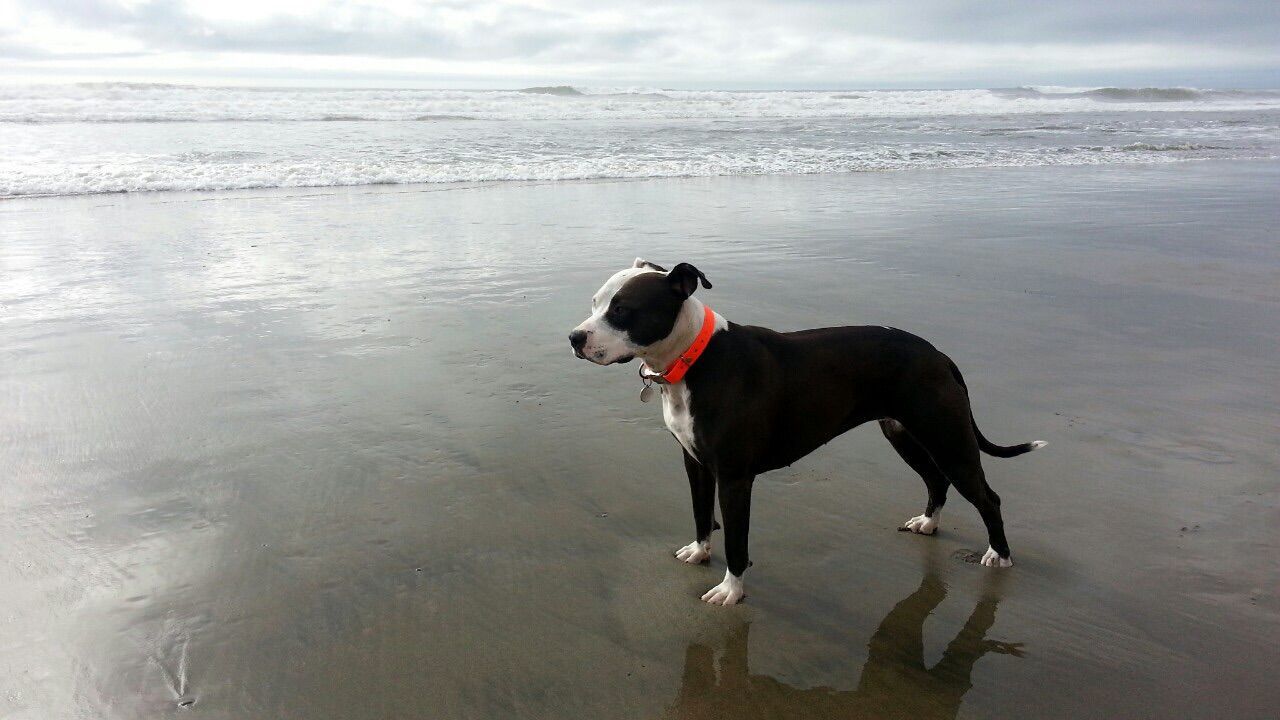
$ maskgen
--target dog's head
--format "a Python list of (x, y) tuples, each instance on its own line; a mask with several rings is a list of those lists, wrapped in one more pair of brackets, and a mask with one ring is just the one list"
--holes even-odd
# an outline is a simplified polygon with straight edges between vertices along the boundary
[(671, 334), (684, 305), (700, 283), (705, 289), (712, 287), (703, 274), (691, 264), (679, 263), (671, 271), (637, 257), (632, 266), (616, 273), (592, 297), (591, 315), (569, 334), (570, 343), (576, 356), (601, 365), (626, 362), (644, 353), (645, 349), (661, 342)]

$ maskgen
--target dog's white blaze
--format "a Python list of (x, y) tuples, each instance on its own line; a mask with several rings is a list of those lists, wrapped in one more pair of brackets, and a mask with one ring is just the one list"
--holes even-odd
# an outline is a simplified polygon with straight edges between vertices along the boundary
[(682, 381), (673, 385), (663, 386), (663, 415), (665, 424), (681, 445), (692, 457), (697, 458), (695, 447), (694, 420), (690, 410), (690, 393), (686, 383)]
[(702, 596), (702, 600), (709, 603), (727, 606), (735, 604), (744, 596), (744, 584), (741, 578), (735, 576), (727, 570), (724, 578), (720, 584), (712, 588)]
[(592, 298), (592, 314), (576, 328), (587, 333), (587, 340), (582, 350), (583, 355), (588, 359), (599, 364), (608, 364), (628, 355), (635, 355), (639, 347), (630, 342), (626, 334), (618, 331), (604, 321), (604, 316), (608, 309), (613, 296), (630, 279), (640, 274), (657, 271), (646, 268), (628, 268), (616, 273), (608, 279)]

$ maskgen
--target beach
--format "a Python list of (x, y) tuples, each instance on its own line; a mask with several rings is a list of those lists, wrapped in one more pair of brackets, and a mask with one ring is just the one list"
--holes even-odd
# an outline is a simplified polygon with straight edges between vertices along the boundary
[[(210, 718), (1207, 717), (1270, 718), (1279, 706), (1280, 475), (1275, 340), (1280, 333), (1279, 162), (1206, 160), (1198, 162), (765, 176), (169, 192), (10, 199), (0, 202), (0, 472), (1, 583), (0, 717), (12, 718), (160, 717), (191, 711)], [(694, 262), (715, 285), (698, 296), (732, 321), (784, 330), (842, 324), (891, 325), (922, 335), (952, 357), (965, 374), (982, 431), (998, 444), (1047, 439), (1045, 451), (983, 464), (1002, 500), (1015, 568), (995, 571), (963, 560), (987, 543), (976, 510), (955, 496), (935, 538), (894, 531), (925, 502), (924, 485), (869, 425), (756, 482), (746, 603), (725, 609), (698, 600), (724, 573), (719, 546), (710, 567), (688, 567), (671, 556), (694, 532), (681, 456), (655, 404), (641, 404), (634, 365), (603, 368), (573, 359), (566, 341), (602, 280), (638, 256), (666, 265)]]

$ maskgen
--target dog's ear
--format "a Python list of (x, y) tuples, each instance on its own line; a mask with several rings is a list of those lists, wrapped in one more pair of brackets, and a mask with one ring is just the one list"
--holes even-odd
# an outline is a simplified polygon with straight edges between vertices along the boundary
[(661, 272), (666, 272), (666, 268), (638, 257), (633, 261), (633, 268), (641, 269), (644, 268), (655, 270)]
[(673, 291), (682, 297), (687, 298), (693, 294), (700, 282), (705, 289), (711, 289), (712, 285), (707, 279), (705, 275), (695, 267), (687, 263), (679, 263), (668, 274), (668, 281)]

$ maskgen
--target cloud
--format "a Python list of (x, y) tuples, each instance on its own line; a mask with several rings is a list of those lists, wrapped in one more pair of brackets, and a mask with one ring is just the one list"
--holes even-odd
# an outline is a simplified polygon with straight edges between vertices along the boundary
[(1118, 2), (1114, 0), (1071, 0), (1067, 2), (1033, 2), (953, 0), (915, 0), (910, 3), (877, 0), (873, 2), (825, 2), (818, 0), (801, 4), (816, 11), (814, 16), (857, 23), (873, 34), (895, 36), (903, 39), (1032, 43), (1036, 42), (1085, 44), (1119, 42), (1144, 43), (1200, 43), (1222, 41), (1272, 46), (1280, 30), (1280, 5), (1269, 0), (1161, 0), (1157, 2)]
[(758, 0), (686, 2), (624, 0), (610, 3), (582, 0), (389, 0), (379, 3), (347, 0), (225, 0), (203, 3), (174, 0), (0, 0), (0, 56), (16, 61), (16, 71), (46, 72), (83, 67), (87, 58), (104, 58), (103, 72), (206, 72), (223, 69), (260, 75), (276, 66), (285, 72), (309, 67), (319, 74), (445, 75), (479, 80), (507, 78), (705, 83), (870, 85), (899, 82), (1042, 82), (1088, 75), (1227, 74), (1234, 70), (1274, 75), (1280, 67), (1280, 4), (1271, 0), (1141, 3), (1089, 0), (1056, 3), (974, 2), (967, 0), (921, 0), (912, 3)]

